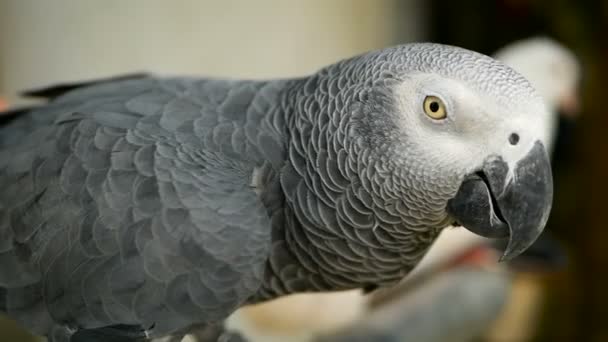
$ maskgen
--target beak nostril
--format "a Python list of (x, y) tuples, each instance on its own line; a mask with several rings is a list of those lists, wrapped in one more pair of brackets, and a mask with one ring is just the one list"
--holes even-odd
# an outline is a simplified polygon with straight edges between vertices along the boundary
[(520, 139), (519, 135), (516, 133), (512, 133), (509, 137), (509, 141), (511, 145), (517, 145)]

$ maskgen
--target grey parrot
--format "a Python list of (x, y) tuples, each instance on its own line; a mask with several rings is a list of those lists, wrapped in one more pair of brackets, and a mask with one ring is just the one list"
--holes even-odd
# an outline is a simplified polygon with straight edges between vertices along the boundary
[[(507, 332), (501, 329), (499, 336), (510, 334), (510, 341), (524, 341), (518, 331), (531, 331), (531, 325), (522, 323), (530, 319), (529, 315), (519, 315), (523, 309), (521, 303), (536, 308), (528, 291), (525, 299), (520, 299), (518, 295), (524, 268), (526, 277), (532, 265), (535, 274), (554, 270), (564, 264), (566, 257), (545, 230), (534, 244), (521, 256), (508, 263), (494, 265), (503, 242), (484, 238), (460, 227), (450, 227), (444, 229), (419, 263), (405, 278), (402, 284), (366, 296), (359, 290), (325, 293), (310, 293), (287, 296), (266, 303), (244, 307), (232, 314), (227, 321), (228, 328), (238, 331), (252, 342), (310, 342), (316, 336), (339, 330), (349, 332), (344, 336), (350, 336), (353, 329), (360, 333), (365, 320), (374, 318), (376, 307), (390, 305), (401, 296), (415, 297), (419, 295), (418, 289), (412, 289), (411, 282), (420, 287), (430, 301), (424, 309), (406, 305), (403, 310), (414, 311), (403, 314), (414, 315), (435, 323), (443, 307), (463, 305), (466, 296), (455, 296), (449, 301), (443, 301), (441, 291), (453, 291), (448, 288), (437, 290), (436, 298), (432, 298), (429, 288), (441, 273), (466, 270), (465, 266), (489, 268), (514, 273), (515, 281), (513, 289), (509, 286), (497, 287), (488, 280), (493, 276), (475, 272), (467, 273), (467, 282), (479, 288), (486, 281), (489, 287), (484, 293), (508, 297), (508, 301), (503, 299), (507, 308), (517, 307), (517, 318), (500, 313), (500, 320), (509, 322), (514, 319), (522, 322), (517, 330), (510, 327)], [(543, 143), (550, 155), (556, 142), (562, 143), (556, 126), (568, 130), (578, 113), (579, 86), (582, 67), (574, 53), (560, 43), (548, 37), (533, 37), (513, 42), (501, 48), (493, 57), (513, 68), (529, 80), (545, 101), (549, 115), (542, 118), (544, 124), (541, 128)], [(471, 324), (473, 317), (480, 317), (483, 322), (491, 321), (499, 313), (496, 309), (497, 300), (484, 300), (488, 307), (470, 305), (455, 314), (462, 322), (461, 330), (480, 335), (482, 330), (487, 331), (487, 326), (480, 324)], [(442, 324), (438, 327), (429, 327), (438, 336), (454, 338), (454, 325)], [(437, 314), (428, 316), (428, 308), (435, 299)], [(413, 333), (412, 327), (401, 322), (395, 326)], [(498, 277), (499, 281), (512, 282), (511, 277)], [(456, 290), (464, 285), (460, 282), (452, 284)], [(564, 151), (558, 151), (558, 158), (564, 158)], [(395, 330), (384, 333), (399, 335)], [(492, 331), (499, 331), (493, 324)]]
[(47, 336), (50, 341), (135, 341), (182, 333), (202, 327), (220, 335), (223, 320), (241, 306), (299, 292), (369, 289), (395, 284), (415, 266), (444, 227), (457, 223), (480, 235), (510, 238), (502, 258), (509, 259), (523, 252), (541, 233), (550, 212), (553, 190), (549, 159), (538, 132), (541, 124), (538, 114), (548, 110), (529, 82), (515, 71), (492, 58), (460, 48), (430, 43), (417, 43), (374, 51), (335, 63), (307, 77), (264, 81), (142, 76), (46, 88), (28, 94), (49, 99), (46, 105), (3, 114), (0, 132), (0, 309), (34, 333)]

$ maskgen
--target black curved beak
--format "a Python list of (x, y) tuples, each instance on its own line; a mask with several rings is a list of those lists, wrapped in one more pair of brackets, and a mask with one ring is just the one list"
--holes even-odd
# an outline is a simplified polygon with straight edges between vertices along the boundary
[(506, 162), (501, 157), (493, 158), (486, 162), (481, 170), (466, 177), (455, 197), (448, 201), (447, 211), (456, 222), (472, 232), (485, 237), (492, 238), (509, 237), (509, 241), (501, 260), (510, 260), (523, 252), (536, 240), (543, 230), (548, 219), (552, 204), (553, 192), (553, 186), (550, 162), (543, 144), (537, 141), (534, 146), (524, 158), (518, 161), (514, 169), (510, 170)]

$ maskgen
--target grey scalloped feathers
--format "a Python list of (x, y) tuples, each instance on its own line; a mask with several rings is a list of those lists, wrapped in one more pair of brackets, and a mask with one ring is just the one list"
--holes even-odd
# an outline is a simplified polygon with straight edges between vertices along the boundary
[(397, 283), (417, 264), (442, 229), (455, 223), (483, 236), (509, 238), (502, 258), (508, 260), (522, 253), (541, 234), (551, 209), (553, 189), (549, 160), (539, 129), (542, 123), (537, 114), (548, 110), (530, 83), (513, 69), (487, 56), (456, 47), (425, 43), (404, 45), (365, 53), (330, 65), (309, 76), (295, 79), (258, 81), (136, 75), (35, 91), (33, 95), (47, 97), (49, 102), (36, 108), (17, 110), (0, 128), (0, 308), (31, 332), (48, 337), (50, 341), (137, 341), (169, 335), (180, 336), (193, 329), (215, 333), (219, 339), (229, 339), (219, 328), (226, 317), (240, 307), (294, 293), (383, 287)]

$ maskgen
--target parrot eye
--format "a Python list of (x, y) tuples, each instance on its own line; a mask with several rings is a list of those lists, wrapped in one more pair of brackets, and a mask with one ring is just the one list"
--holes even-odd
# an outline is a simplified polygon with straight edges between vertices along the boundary
[(427, 96), (424, 100), (423, 108), (426, 114), (431, 118), (435, 120), (440, 120), (446, 118), (447, 112), (444, 104), (442, 100), (435, 96)]

